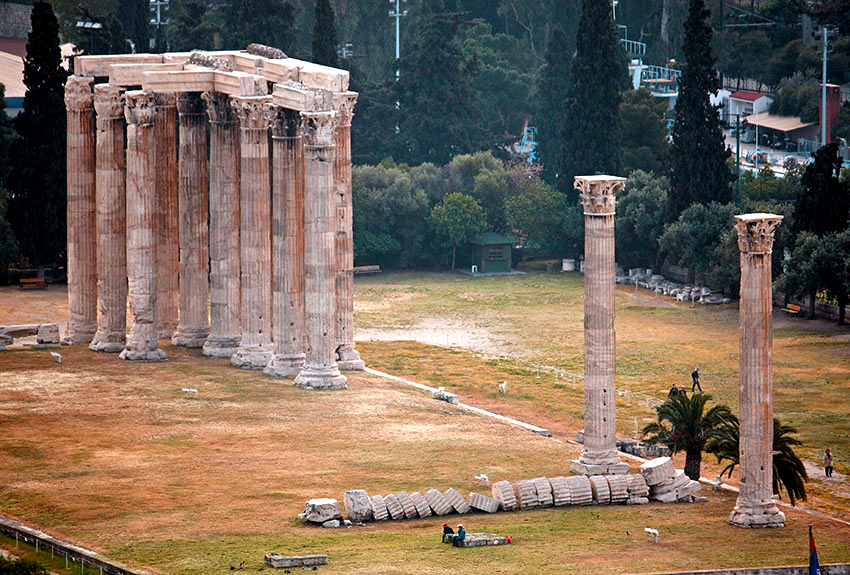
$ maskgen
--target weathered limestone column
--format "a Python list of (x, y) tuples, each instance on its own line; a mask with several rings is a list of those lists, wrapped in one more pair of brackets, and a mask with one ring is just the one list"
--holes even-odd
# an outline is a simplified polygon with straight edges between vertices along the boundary
[(729, 523), (736, 526), (758, 528), (785, 526), (785, 517), (772, 500), (773, 396), (772, 369), (772, 297), (771, 264), (774, 233), (784, 217), (772, 214), (757, 213), (736, 216), (741, 272), (739, 315), (740, 365), (739, 401), (740, 417), (739, 457), (740, 463), (740, 489), (735, 508), (730, 514)]
[(210, 189), (209, 193), (210, 213), (210, 334), (203, 346), (203, 354), (215, 357), (230, 357), (238, 350), (241, 334), (240, 270), (239, 141), (239, 128), (228, 96), (214, 92), (206, 92), (202, 96), (206, 103), (210, 124)]
[(620, 462), (616, 446), (615, 375), (616, 365), (615, 342), (615, 265), (614, 220), (616, 203), (615, 194), (623, 188), (626, 178), (603, 175), (593, 176), (576, 176), (574, 186), (580, 191), (585, 219), (585, 388), (584, 445), (580, 459), (571, 462), (571, 471), (578, 474), (591, 475), (621, 473), (628, 473), (628, 464)]
[(165, 354), (158, 346), (156, 324), (157, 302), (156, 247), (155, 141), (154, 136), (154, 94), (142, 91), (127, 91), (125, 95), (125, 116), (127, 123), (127, 182), (126, 186), (127, 266), (130, 305), (133, 322), (125, 347), (119, 358), (132, 361), (161, 361), (166, 359)]
[(335, 193), (336, 226), (335, 249), (337, 261), (336, 289), (337, 293), (337, 358), (340, 370), (364, 370), (365, 365), (355, 347), (353, 336), (354, 329), (353, 312), (353, 269), (354, 265), (353, 246), (353, 216), (352, 193), (351, 152), (350, 136), (354, 105), (357, 99), (357, 93), (350, 92), (341, 94), (335, 105), (338, 113), (338, 123), (335, 136), (336, 151), (335, 172)]
[(336, 258), (334, 243), (336, 228), (333, 215), (334, 201), (334, 143), (336, 127), (336, 112), (302, 113), (306, 160), (305, 205), (305, 299), (306, 338), (307, 344), (305, 366), (295, 380), (295, 385), (311, 389), (345, 389), (347, 379), (340, 373), (336, 360), (336, 349), (337, 345), (335, 312), (336, 308), (335, 296)]
[(233, 365), (248, 369), (264, 369), (271, 357), (272, 298), (271, 279), (272, 273), (271, 250), (271, 203), (268, 130), (269, 121), (263, 106), (271, 101), (271, 97), (234, 97), (231, 102), (240, 124), (240, 203), (241, 257), (241, 314), (242, 330), (240, 346), (231, 359)]
[(279, 108), (271, 108), (271, 124), (273, 143), (272, 225), (273, 271), (273, 329), (274, 353), (264, 372), (277, 377), (295, 378), (301, 371), (305, 361), (304, 307), (304, 144), (300, 129), (298, 112)]
[(191, 348), (201, 348), (210, 332), (209, 321), (209, 239), (208, 216), (209, 211), (207, 169), (206, 119), (203, 102), (199, 93), (181, 93), (176, 97), (179, 120), (179, 183), (178, 187), (179, 225), (179, 315), (177, 329), (172, 339), (175, 345)]
[(97, 327), (97, 291), (95, 159), (95, 145), (92, 88), (93, 78), (72, 76), (67, 79), (65, 90), (65, 100), (67, 111), (67, 251), (69, 318), (65, 339), (69, 344), (91, 343)]
[(177, 122), (176, 95), (172, 93), (156, 93), (155, 98), (155, 112), (154, 127), (156, 146), (156, 192), (157, 244), (156, 248), (157, 270), (157, 330), (159, 339), (171, 339), (177, 327), (178, 319), (179, 258), (178, 229), (178, 195)]
[(126, 208), (125, 193), (126, 181), (124, 139), (124, 104), (121, 88), (107, 84), (99, 84), (94, 87), (94, 104), (96, 112), (97, 138), (96, 151), (97, 257), (97, 296), (99, 313), (96, 333), (89, 347), (94, 351), (118, 353), (124, 349), (126, 340), (127, 277), (126, 258)]

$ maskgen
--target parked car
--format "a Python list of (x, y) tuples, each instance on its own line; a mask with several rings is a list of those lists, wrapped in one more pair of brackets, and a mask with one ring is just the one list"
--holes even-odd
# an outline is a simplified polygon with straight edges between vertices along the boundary
[(753, 129), (742, 130), (741, 141), (743, 143), (755, 143), (755, 130)]

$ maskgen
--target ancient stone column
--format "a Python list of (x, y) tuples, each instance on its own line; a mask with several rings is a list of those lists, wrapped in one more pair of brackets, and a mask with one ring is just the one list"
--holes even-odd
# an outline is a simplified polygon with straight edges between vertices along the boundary
[(203, 354), (215, 357), (231, 357), (238, 349), (241, 335), (240, 270), (239, 141), (239, 128), (231, 106), (229, 97), (220, 93), (208, 92), (201, 95), (207, 105), (207, 112), (210, 119), (210, 189), (209, 193), (210, 215), (210, 333), (203, 347)]
[(268, 127), (269, 121), (264, 109), (265, 104), (271, 101), (271, 97), (239, 97), (232, 100), (233, 108), (239, 120), (240, 130), (240, 220), (241, 242), (241, 325), (242, 329), (240, 346), (231, 359), (233, 365), (248, 369), (264, 369), (271, 357), (272, 300), (271, 223), (271, 204)]
[(584, 446), (579, 460), (570, 462), (573, 473), (588, 475), (628, 473), (628, 464), (620, 462), (616, 446), (615, 375), (616, 362), (615, 345), (615, 251), (614, 236), (615, 194), (623, 188), (626, 179), (607, 175), (592, 176), (576, 176), (574, 186), (580, 191), (585, 219), (585, 303), (584, 308), (585, 344), (585, 385)]
[(191, 348), (201, 348), (209, 334), (209, 238), (208, 217), (209, 211), (207, 165), (206, 117), (200, 93), (180, 93), (176, 99), (179, 119), (179, 182), (178, 186), (179, 238), (179, 308), (178, 325), (172, 340), (175, 345)]
[(307, 348), (304, 368), (295, 380), (295, 385), (311, 389), (346, 389), (346, 378), (340, 373), (336, 360), (336, 307), (335, 288), (336, 270), (334, 200), (334, 143), (336, 128), (336, 112), (302, 113), (306, 169), (305, 197), (305, 315)]
[(305, 361), (304, 311), (304, 143), (300, 128), (300, 119), (297, 112), (274, 107), (271, 111), (271, 121), (273, 148), (272, 220), (273, 276), (273, 329), (274, 353), (264, 372), (272, 376), (293, 378), (301, 372)]
[(90, 343), (95, 333), (97, 326), (96, 198), (95, 185), (95, 145), (92, 88), (93, 78), (72, 76), (67, 79), (65, 90), (65, 100), (67, 111), (67, 251), (69, 318), (66, 334), (66, 341), (71, 344)]
[(155, 111), (154, 94), (142, 91), (127, 91), (125, 95), (125, 116), (127, 123), (127, 181), (126, 186), (127, 268), (130, 308), (134, 320), (124, 349), (120, 355), (121, 359), (133, 361), (165, 361), (165, 354), (158, 346), (156, 324), (157, 300), (156, 245), (156, 211), (154, 115)]
[(781, 222), (782, 216), (772, 214), (756, 213), (736, 216), (741, 273), (739, 313), (740, 367), (739, 399), (740, 419), (739, 443), (740, 483), (736, 505), (729, 518), (729, 523), (736, 526), (757, 528), (785, 526), (785, 517), (772, 500), (773, 401), (772, 366), (772, 298), (771, 263), (774, 232)]
[(353, 110), (357, 97), (356, 93), (345, 93), (340, 95), (336, 106), (338, 114), (338, 123), (335, 136), (336, 151), (335, 172), (335, 201), (336, 221), (335, 248), (337, 263), (336, 289), (337, 293), (337, 357), (339, 368), (345, 370), (364, 370), (365, 365), (355, 347), (353, 336), (354, 327), (353, 314), (353, 269), (354, 265), (353, 244), (353, 219), (351, 157), (350, 135)]
[(96, 333), (89, 347), (95, 351), (119, 353), (125, 348), (127, 319), (126, 216), (125, 188), (126, 184), (124, 138), (124, 104), (121, 88), (107, 84), (98, 84), (94, 90), (94, 104), (96, 112), (97, 138), (96, 151), (97, 257), (97, 295), (99, 312)]
[(176, 95), (172, 93), (156, 93), (155, 98), (155, 112), (154, 127), (156, 146), (156, 191), (157, 245), (156, 249), (157, 267), (157, 327), (158, 337), (170, 339), (174, 334), (178, 321), (178, 279), (179, 275), (178, 214), (178, 193), (177, 124)]

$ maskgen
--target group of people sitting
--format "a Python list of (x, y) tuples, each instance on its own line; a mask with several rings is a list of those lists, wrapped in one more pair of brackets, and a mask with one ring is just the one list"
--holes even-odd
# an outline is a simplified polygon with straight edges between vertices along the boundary
[(456, 534), (452, 528), (445, 522), (443, 526), (442, 543), (450, 543), (459, 548), (461, 542), (465, 540), (466, 536), (466, 531), (462, 524), (457, 525), (458, 530)]
[(679, 387), (674, 383), (669, 392), (668, 393), (668, 397), (670, 398), (678, 396), (683, 396), (687, 397), (687, 391), (685, 386)]

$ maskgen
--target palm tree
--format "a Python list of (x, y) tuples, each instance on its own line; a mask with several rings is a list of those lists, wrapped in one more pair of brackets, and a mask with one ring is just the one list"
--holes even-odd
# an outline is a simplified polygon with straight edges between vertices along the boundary
[[(796, 500), (807, 500), (805, 484), (808, 476), (803, 463), (795, 453), (793, 447), (802, 445), (802, 442), (791, 435), (798, 433), (795, 428), (781, 423), (779, 419), (774, 418), (773, 435), (773, 478), (772, 487), (774, 493), (782, 494), (783, 489), (787, 492), (791, 505), (795, 505)], [(739, 462), (739, 420), (733, 415), (722, 423), (706, 447), (706, 451), (715, 455), (719, 463), (725, 459), (730, 462), (720, 473), (730, 476), (734, 468)]]
[(656, 408), (658, 421), (646, 425), (642, 431), (648, 443), (661, 443), (667, 446), (674, 454), (682, 450), (686, 453), (685, 465), (685, 475), (694, 480), (699, 480), (701, 467), (702, 453), (718, 426), (730, 417), (734, 417), (726, 405), (715, 405), (706, 411), (706, 404), (711, 398), (711, 394), (697, 393), (690, 397), (682, 395), (672, 397)]

